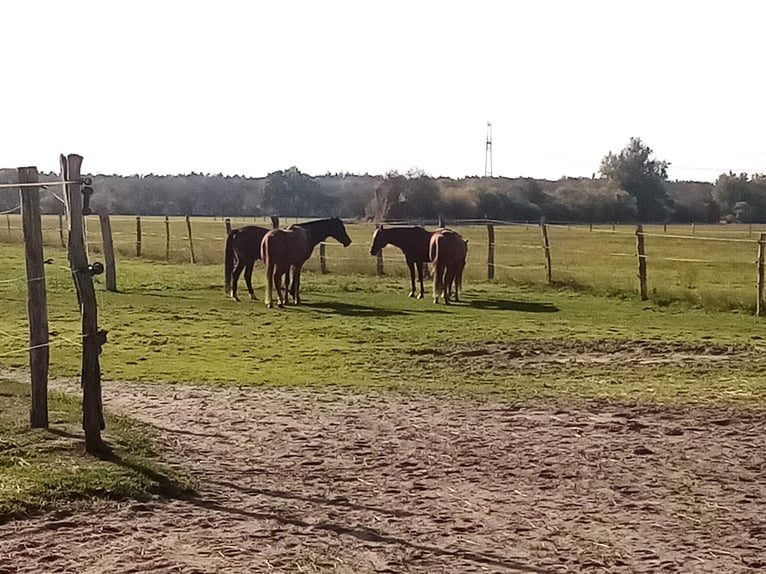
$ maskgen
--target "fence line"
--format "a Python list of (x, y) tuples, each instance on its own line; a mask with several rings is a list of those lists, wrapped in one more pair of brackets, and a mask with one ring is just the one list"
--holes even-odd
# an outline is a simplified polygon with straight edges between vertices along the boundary
[[(500, 280), (508, 280), (508, 271), (545, 269), (545, 283), (571, 282), (583, 264), (593, 270), (597, 269), (589, 259), (608, 257), (622, 258), (635, 257), (639, 275), (638, 292), (649, 297), (647, 273), (647, 262), (656, 262), (738, 266), (736, 288), (741, 290), (745, 284), (742, 279), (744, 265), (755, 267), (755, 248), (752, 258), (742, 259), (743, 250), (728, 251), (735, 256), (722, 259), (695, 257), (693, 253), (676, 255), (666, 250), (683, 249), (676, 243), (658, 247), (658, 237), (681, 241), (689, 239), (726, 245), (760, 245), (757, 238), (711, 237), (709, 229), (696, 228), (693, 235), (655, 232), (643, 228), (630, 231), (626, 229), (600, 229), (591, 226), (541, 222), (497, 222), (490, 220), (462, 220), (451, 222), (453, 226), (467, 225), (476, 231), (469, 233), (472, 247), (478, 240), (479, 250), (469, 248), (469, 268), (474, 277), (481, 274), (476, 272), (483, 266), (487, 280), (497, 280), (494, 270), (507, 270)], [(231, 218), (195, 218), (194, 234), (188, 217), (168, 218), (135, 216), (136, 224), (135, 247), (137, 256), (160, 260), (183, 260), (195, 262), (211, 262), (212, 249), (205, 251), (205, 244), (215, 245), (215, 261), (222, 255), (221, 243), (226, 240), (225, 232), (231, 225)], [(309, 263), (310, 268), (332, 273), (334, 264), (348, 270), (348, 262), (361, 262), (363, 259), (356, 240), (350, 252), (344, 252), (339, 244), (332, 241), (322, 242)], [(636, 250), (631, 252), (619, 248), (606, 252), (600, 251), (606, 244), (598, 240), (590, 241), (595, 247), (591, 250), (575, 248), (567, 237), (572, 237), (574, 233), (578, 242), (591, 233), (604, 234), (615, 238), (615, 242), (626, 247), (629, 240), (636, 244)], [(114, 216), (119, 228), (112, 232), (114, 246), (121, 255), (130, 255), (134, 239), (133, 234), (125, 229), (134, 216)], [(390, 248), (378, 258), (364, 258), (365, 272), (382, 274), (392, 259), (388, 254), (396, 251)], [(678, 275), (678, 285), (693, 284), (698, 271), (691, 267), (691, 279)], [(102, 246), (94, 229), (88, 247), (98, 251)], [(8, 214), (8, 235), (0, 240), (18, 241)], [(543, 251), (538, 264), (529, 264), (530, 256), (538, 251)], [(659, 266), (660, 273), (682, 273), (676, 269)], [(49, 244), (53, 226), (46, 226), (44, 230)], [(481, 227), (487, 227), (484, 239), (476, 239)], [(515, 254), (529, 253), (519, 258), (520, 264), (514, 264)], [(398, 274), (403, 265), (397, 260), (393, 262)], [(495, 226), (515, 230), (496, 233)], [(639, 252), (638, 240), (644, 241), (643, 253)], [(482, 253), (487, 255), (486, 262), (478, 263)], [(620, 263), (616, 268), (624, 274), (625, 265)], [(202, 245), (202, 258), (194, 249)], [(533, 243), (531, 234), (537, 235), (539, 243)], [(251, 219), (241, 218), (242, 224), (249, 224)], [(752, 233), (751, 226), (740, 233)], [(164, 251), (158, 238), (164, 239)], [(520, 236), (524, 242), (513, 242)], [(713, 234), (723, 233), (715, 228)], [(651, 249), (666, 251), (652, 253)], [(720, 291), (727, 288), (715, 286)], [(731, 234), (737, 231), (725, 230)], [(626, 283), (618, 279), (620, 285)]]

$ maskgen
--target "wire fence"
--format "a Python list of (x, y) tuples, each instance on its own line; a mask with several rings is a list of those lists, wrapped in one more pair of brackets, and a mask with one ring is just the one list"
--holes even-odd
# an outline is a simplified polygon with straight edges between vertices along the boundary
[[(515, 222), (466, 220), (445, 222), (468, 240), (468, 257), (464, 279), (475, 282), (491, 280), (503, 284), (542, 284), (552, 278), (552, 284), (586, 288), (599, 293), (617, 295), (637, 293), (639, 288), (636, 226), (629, 225), (593, 225), (558, 222), (547, 223), (548, 249), (543, 242), (540, 222)], [(645, 225), (643, 231), (649, 298), (661, 303), (682, 300), (704, 307), (752, 310), (757, 304), (758, 252), (760, 234), (766, 233), (766, 225)], [(202, 265), (223, 265), (227, 232), (226, 219), (219, 217), (111, 216), (112, 240), (117, 258), (132, 258)], [(357, 275), (376, 275), (379, 271), (376, 258), (369, 254), (371, 237), (375, 227), (374, 223), (358, 222), (345, 224), (353, 243), (347, 249), (330, 239), (323, 245), (324, 266), (317, 249), (306, 266), (307, 271)], [(61, 217), (46, 215), (43, 219), (43, 240), (46, 247), (61, 248), (65, 241), (65, 223)], [(390, 245), (383, 250), (384, 274), (390, 276), (409, 276), (401, 251)], [(98, 216), (86, 216), (86, 239), (91, 258), (97, 258), (103, 251), (103, 242)], [(0, 218), (0, 243), (23, 243), (20, 216), (6, 213), (5, 226)], [(272, 227), (269, 217), (233, 217), (228, 221), (231, 228), (253, 225)], [(304, 220), (282, 218), (282, 226)]]

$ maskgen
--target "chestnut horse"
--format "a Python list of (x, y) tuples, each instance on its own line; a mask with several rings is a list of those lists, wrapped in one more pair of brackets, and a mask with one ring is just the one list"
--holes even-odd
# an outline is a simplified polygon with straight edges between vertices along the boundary
[(415, 270), (416, 267), (420, 286), (420, 292), (417, 298), (423, 298), (424, 294), (423, 277), (423, 265), (429, 261), (429, 243), (432, 233), (419, 226), (408, 226), (386, 227), (380, 226), (373, 232), (370, 254), (375, 257), (388, 243), (397, 247), (403, 252), (410, 273), (411, 287), (409, 297), (415, 297)]
[(252, 272), (255, 261), (261, 257), (261, 243), (263, 238), (270, 229), (253, 225), (231, 230), (227, 237), (225, 247), (225, 291), (234, 299), (239, 301), (237, 294), (237, 283), (243, 268), (245, 272), (244, 278), (251, 299), (256, 300), (252, 285)]
[(467, 243), (458, 232), (446, 229), (439, 229), (432, 233), (429, 247), (429, 251), (433, 275), (433, 297), (434, 303), (438, 303), (439, 297), (443, 294), (445, 304), (450, 304), (450, 299), (459, 300), (458, 290), (462, 288), (462, 276), (466, 261), (467, 251)]
[[(287, 302), (288, 293), (292, 295), (295, 303), (300, 305), (300, 284), (302, 267), (311, 255), (315, 246), (329, 237), (334, 238), (346, 248), (351, 242), (343, 223), (339, 218), (330, 218), (292, 225), (285, 229), (271, 229), (265, 235), (261, 243), (261, 256), (266, 267), (266, 286), (265, 303), (270, 309), (273, 304), (273, 291), (276, 286), (277, 293), (277, 305), (282, 308)], [(290, 285), (284, 284), (286, 293), (282, 294), (283, 278), (287, 278), (292, 268), (292, 281)]]

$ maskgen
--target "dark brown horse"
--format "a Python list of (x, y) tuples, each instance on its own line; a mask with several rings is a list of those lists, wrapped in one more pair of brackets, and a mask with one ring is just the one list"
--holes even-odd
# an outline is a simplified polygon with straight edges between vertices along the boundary
[(389, 244), (396, 246), (404, 253), (405, 260), (410, 272), (411, 282), (411, 289), (408, 297), (415, 297), (415, 270), (416, 267), (420, 286), (420, 292), (417, 298), (423, 298), (424, 294), (423, 277), (423, 265), (430, 260), (429, 251), (430, 232), (419, 226), (407, 226), (387, 227), (380, 226), (373, 232), (370, 254), (376, 256), (382, 248)]
[(446, 229), (440, 229), (432, 233), (430, 242), (429, 251), (433, 275), (433, 297), (434, 303), (438, 303), (439, 297), (443, 294), (445, 304), (450, 304), (451, 299), (459, 301), (458, 290), (462, 288), (462, 276), (466, 261), (467, 253), (467, 243), (458, 232)]
[[(295, 303), (300, 304), (300, 291), (301, 271), (305, 261), (309, 259), (315, 246), (329, 237), (334, 238), (346, 248), (351, 242), (343, 223), (339, 218), (330, 218), (292, 225), (286, 229), (272, 229), (266, 233), (261, 243), (261, 256), (266, 266), (266, 289), (265, 302), (270, 309), (273, 303), (273, 289), (277, 289), (277, 305), (281, 308), (287, 301), (288, 293), (292, 295)], [(288, 288), (287, 281), (292, 268), (292, 281)], [(282, 295), (283, 277), (285, 290)]]
[(252, 272), (255, 261), (261, 257), (261, 243), (263, 238), (270, 229), (258, 226), (246, 226), (238, 229), (231, 230), (227, 237), (225, 247), (225, 291), (234, 299), (238, 301), (237, 290), (237, 285), (240, 275), (244, 269), (245, 273), (244, 278), (251, 299), (256, 300), (252, 285)]

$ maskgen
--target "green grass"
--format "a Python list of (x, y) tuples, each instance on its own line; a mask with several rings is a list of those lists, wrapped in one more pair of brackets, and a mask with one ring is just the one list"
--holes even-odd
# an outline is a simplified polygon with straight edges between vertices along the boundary
[[(424, 389), (499, 393), (508, 397), (554, 395), (651, 397), (665, 399), (709, 400), (712, 392), (760, 404), (764, 395), (763, 375), (757, 363), (679, 369), (668, 366), (647, 368), (593, 367), (543, 374), (494, 371), (464, 373), (460, 367), (447, 364), (438, 368), (412, 359), (414, 351), (453, 341), (469, 343), (529, 338), (578, 340), (619, 339), (652, 339), (670, 341), (702, 341), (762, 345), (763, 321), (741, 312), (711, 312), (681, 304), (660, 305), (619, 297), (600, 297), (567, 288), (546, 288), (467, 280), (463, 303), (449, 307), (406, 297), (407, 280), (399, 276), (376, 277), (310, 273), (304, 278), (304, 306), (267, 310), (261, 301), (234, 302), (223, 294), (221, 265), (180, 265), (121, 258), (118, 266), (118, 294), (104, 291), (102, 276), (96, 278), (101, 327), (110, 331), (100, 361), (106, 379), (283, 385), (338, 385), (411, 391)], [(47, 268), (52, 373), (73, 376), (80, 371), (79, 315), (64, 253), (47, 251), (55, 263)], [(0, 354), (5, 365), (27, 367), (25, 281), (11, 281), (0, 285), (0, 302), (6, 310), (0, 319)], [(23, 276), (23, 264), (18, 247), (0, 247), (0, 261), (10, 277)], [(261, 264), (255, 276), (258, 298), (263, 296)]]
[(59, 507), (64, 503), (85, 502), (107, 498), (111, 499), (140, 498), (150, 494), (178, 495), (188, 490), (189, 480), (164, 468), (153, 451), (151, 434), (148, 428), (128, 418), (107, 415), (107, 429), (104, 436), (115, 452), (111, 460), (101, 460), (85, 454), (80, 425), (82, 404), (73, 397), (53, 392), (49, 394), (50, 429), (29, 429), (29, 385), (0, 378), (0, 523), (13, 517)]
[[(645, 229), (649, 295), (653, 301), (662, 305), (678, 302), (703, 309), (754, 311), (756, 302), (756, 276), (757, 238), (766, 227), (739, 225), (646, 225)], [(548, 225), (553, 282), (602, 296), (633, 297), (638, 290), (635, 225)], [(536, 223), (495, 226), (494, 275), (498, 284), (543, 286), (546, 276), (540, 229)], [(142, 221), (141, 251), (143, 259), (181, 264), (192, 260), (184, 217), (172, 217), (169, 221), (170, 239), (167, 253), (165, 218), (143, 216)], [(327, 246), (327, 264), (332, 274), (375, 276), (377, 261), (368, 252), (374, 225), (365, 223), (347, 224), (353, 244), (345, 249), (331, 239)], [(199, 217), (191, 219), (195, 261), (202, 265), (222, 265), (226, 234), (222, 218)], [(483, 225), (455, 226), (470, 242), (466, 278), (473, 282), (487, 280), (487, 227)], [(111, 216), (113, 242), (119, 258), (136, 257), (136, 216)], [(403, 258), (397, 248), (389, 247), (384, 250), (385, 270), (390, 275), (403, 275), (406, 271)], [(8, 215), (6, 229), (0, 224), (0, 242), (22, 242), (19, 215)], [(102, 240), (98, 218), (87, 217), (88, 243), (93, 257), (100, 257)], [(57, 216), (43, 216), (44, 243), (52, 248), (61, 244)], [(232, 218), (232, 227), (252, 224), (271, 226), (268, 218)], [(318, 272), (317, 251), (306, 268)], [(289, 217), (283, 224), (297, 221)]]

